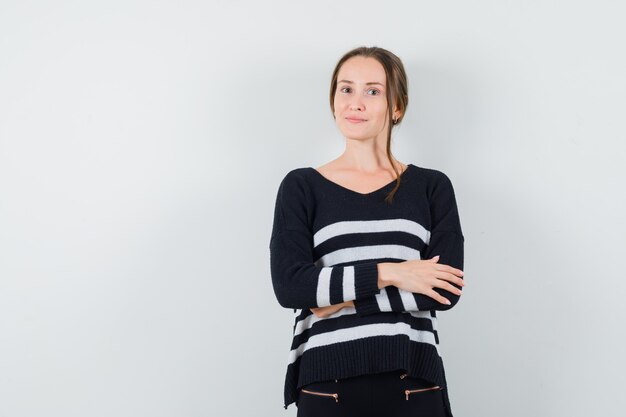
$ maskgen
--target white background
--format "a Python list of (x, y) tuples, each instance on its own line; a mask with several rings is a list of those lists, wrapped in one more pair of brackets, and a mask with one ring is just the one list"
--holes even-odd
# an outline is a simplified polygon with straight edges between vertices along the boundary
[(281, 178), (294, 167), (321, 165), (342, 153), (344, 141), (332, 119), (327, 96), (332, 69), (342, 53), (361, 45), (385, 47), (401, 57), (408, 73), (410, 101), (407, 115), (393, 135), (394, 153), (400, 161), (442, 170), (454, 183), (465, 240), (465, 290), (457, 307), (439, 315), (440, 337), (454, 417), (618, 415), (625, 407), (624, 304), (626, 109), (624, 5), (619, 1), (319, 1), (315, 2), (165, 1), (21, 1), (0, 2), (0, 417), (296, 416), (296, 406), (283, 409), (283, 384), (291, 338), (292, 312), (279, 306), (271, 286), (268, 245), (276, 192)]

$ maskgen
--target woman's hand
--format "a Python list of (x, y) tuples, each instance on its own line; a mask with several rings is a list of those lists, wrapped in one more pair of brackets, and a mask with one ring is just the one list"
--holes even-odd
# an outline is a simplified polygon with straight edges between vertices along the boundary
[(464, 280), (459, 277), (463, 277), (463, 271), (445, 264), (438, 264), (439, 255), (427, 260), (411, 260), (398, 263), (389, 263), (379, 264), (386, 281), (399, 288), (410, 292), (424, 294), (443, 304), (451, 304), (448, 300), (433, 289), (434, 287), (441, 288), (457, 295), (461, 295), (462, 291), (451, 284), (452, 283), (462, 286), (465, 286)]
[(310, 309), (317, 317), (324, 318), (329, 316), (340, 310), (345, 307), (354, 307), (353, 301), (348, 301), (343, 303), (327, 306), (326, 307), (312, 308)]

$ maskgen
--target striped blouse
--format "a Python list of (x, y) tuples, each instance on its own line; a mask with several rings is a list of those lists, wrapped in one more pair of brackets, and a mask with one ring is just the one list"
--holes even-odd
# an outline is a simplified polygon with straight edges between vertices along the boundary
[[(360, 193), (344, 187), (328, 179), (312, 167), (296, 168), (287, 173), (279, 185), (275, 205), (273, 226), (269, 245), (272, 284), (278, 302), (282, 307), (292, 309), (294, 314), (293, 339), (288, 355), (284, 392), (284, 408), (293, 403), (298, 404), (300, 388), (314, 382), (403, 369), (411, 376), (422, 378), (442, 387), (449, 417), (451, 413), (443, 362), (440, 354), (436, 311), (449, 309), (456, 305), (460, 296), (440, 288), (433, 289), (452, 302), (448, 306), (425, 295), (406, 291), (394, 286), (378, 289), (378, 263), (431, 258), (440, 254), (439, 262), (463, 270), (463, 237), (453, 188), (450, 179), (440, 171), (409, 164), (400, 177), (401, 183), (390, 205), (383, 199), (395, 187), (396, 179), (371, 193)], [(343, 303), (352, 300), (355, 307), (346, 307), (325, 318), (316, 317), (309, 309)]]

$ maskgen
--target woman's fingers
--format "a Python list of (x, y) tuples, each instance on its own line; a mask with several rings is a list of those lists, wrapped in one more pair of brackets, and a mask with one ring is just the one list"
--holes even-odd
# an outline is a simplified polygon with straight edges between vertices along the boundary
[(310, 309), (317, 317), (324, 318), (331, 314), (332, 314), (333, 311), (327, 306), (328, 307), (322, 307), (312, 308)]
[(449, 300), (441, 295), (435, 291), (434, 290), (430, 290), (426, 295), (432, 298), (436, 301), (443, 304), (449, 305), (451, 304)]
[(444, 289), (450, 292), (458, 295), (462, 295), (462, 290), (452, 285), (452, 283), (463, 286), (463, 283), (461, 279), (451, 274), (440, 272), (435, 274), (436, 279), (433, 284), (433, 286)]
[(433, 289), (429, 290), (427, 294), (425, 294), (441, 303), (445, 304), (450, 305), (450, 303), (448, 299), (444, 297), (434, 290), (435, 287), (444, 289), (453, 294), (460, 296), (462, 295), (462, 290), (454, 286), (448, 282), (441, 279), (436, 279), (434, 284)]
[[(462, 295), (462, 291), (459, 287), (464, 287), (465, 283), (462, 277), (464, 274), (462, 270), (448, 265), (435, 263), (440, 259), (437, 256), (428, 260), (408, 261), (404, 265), (399, 263), (399, 267), (406, 266), (407, 270), (399, 270), (400, 274), (394, 285), (403, 290), (426, 295), (440, 303), (450, 305), (451, 303), (448, 299), (433, 289), (440, 288), (458, 296)], [(426, 265), (427, 261), (431, 265)], [(407, 276), (403, 277), (404, 272)]]
[(311, 308), (310, 309), (316, 316), (321, 318), (325, 318), (331, 315), (345, 307), (350, 307), (352, 302), (344, 302), (344, 303), (333, 305), (323, 307)]
[(460, 296), (462, 294), (462, 290), (454, 286), (448, 282), (440, 279), (439, 279), (434, 283), (435, 287), (441, 288), (446, 290), (452, 293)]
[(459, 274), (454, 271), (461, 271), (455, 268), (450, 267), (446, 268), (438, 268), (434, 275), (436, 278), (446, 280), (456, 284), (460, 286), (465, 286), (465, 281), (457, 275)]
[(438, 270), (443, 271), (449, 272), (458, 276), (462, 276), (465, 274), (464, 273), (461, 269), (455, 268), (449, 265), (443, 264), (434, 264), (433, 267)]

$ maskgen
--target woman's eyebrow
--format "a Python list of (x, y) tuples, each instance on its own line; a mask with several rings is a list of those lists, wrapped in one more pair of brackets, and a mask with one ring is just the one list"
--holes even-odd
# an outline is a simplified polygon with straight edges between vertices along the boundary
[[(378, 82), (367, 82), (366, 85), (373, 85), (377, 84), (383, 87), (385, 86), (382, 83)], [(340, 80), (339, 83), (343, 82), (344, 83), (353, 84), (353, 81), (345, 80)]]

